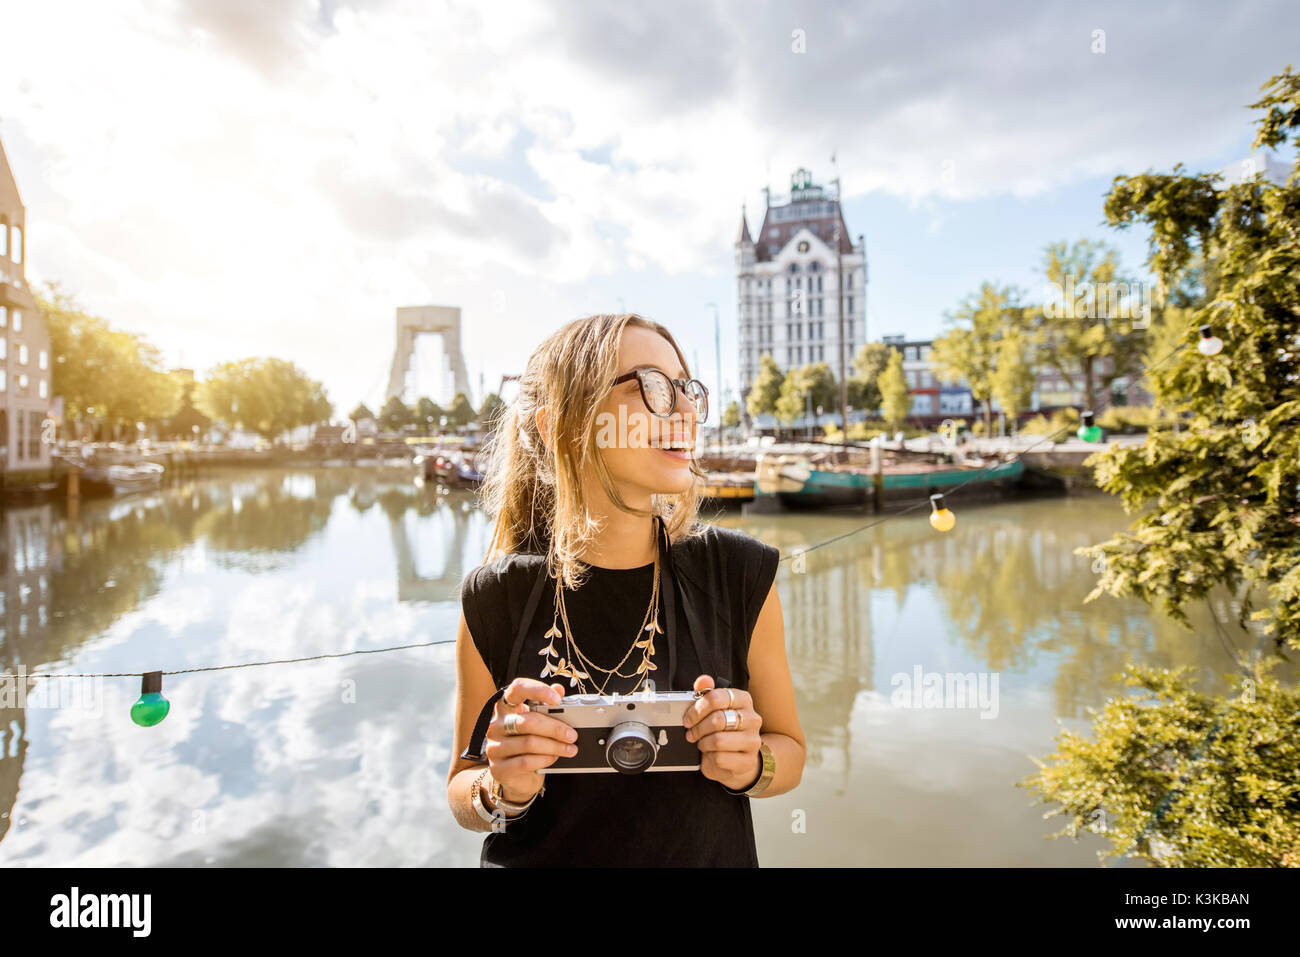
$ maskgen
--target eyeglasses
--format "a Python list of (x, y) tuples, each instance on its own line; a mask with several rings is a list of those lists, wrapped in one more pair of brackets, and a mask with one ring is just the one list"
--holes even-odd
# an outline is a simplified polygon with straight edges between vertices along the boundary
[(678, 389), (693, 403), (697, 421), (703, 423), (708, 417), (708, 390), (698, 379), (674, 379), (658, 369), (638, 369), (615, 378), (611, 388), (636, 377), (639, 384), (641, 395), (646, 407), (655, 415), (665, 419), (675, 412)]

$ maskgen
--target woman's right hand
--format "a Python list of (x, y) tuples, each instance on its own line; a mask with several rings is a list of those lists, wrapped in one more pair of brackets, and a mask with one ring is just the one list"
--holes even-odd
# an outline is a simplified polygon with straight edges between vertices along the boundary
[[(495, 705), (493, 718), (486, 732), (485, 752), (493, 779), (500, 783), (504, 798), (513, 803), (526, 803), (540, 790), (544, 782), (537, 770), (550, 766), (561, 756), (576, 755), (576, 731), (568, 725), (548, 715), (530, 710), (525, 702), (529, 700), (558, 705), (563, 695), (563, 684), (548, 685), (535, 679), (515, 678)], [(506, 715), (519, 714), (515, 735), (506, 734), (504, 722)], [(517, 702), (512, 708), (506, 700)]]

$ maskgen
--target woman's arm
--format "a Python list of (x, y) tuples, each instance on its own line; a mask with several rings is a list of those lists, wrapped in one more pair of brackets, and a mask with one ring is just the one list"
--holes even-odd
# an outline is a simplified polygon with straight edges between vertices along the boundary
[[(473, 641), (463, 613), (459, 617), (456, 647), (456, 688), (453, 749), (449, 770), (447, 789), (448, 804), (458, 824), (471, 831), (490, 832), (493, 826), (481, 818), (472, 805), (470, 791), (473, 779), (488, 766), (487, 761), (471, 762), (460, 757), (472, 736), (474, 725), (483, 704), (497, 690), (492, 677)], [(492, 804), (488, 792), (492, 782), (490, 773), (481, 784), (481, 795), (484, 806), (491, 812)]]
[[(798, 719), (792, 681), (785, 650), (785, 633), (779, 596), (774, 582), (757, 619), (751, 639), (748, 658), (749, 682), (748, 690), (753, 700), (753, 707), (762, 720), (760, 736), (772, 752), (775, 765), (775, 774), (771, 783), (755, 797), (772, 797), (792, 790), (800, 783), (806, 757), (806, 742)], [(761, 757), (750, 779), (757, 776), (761, 767)]]

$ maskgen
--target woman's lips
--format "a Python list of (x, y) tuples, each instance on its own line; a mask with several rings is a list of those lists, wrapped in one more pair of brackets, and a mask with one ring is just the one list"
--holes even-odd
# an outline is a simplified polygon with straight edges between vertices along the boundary
[(683, 462), (689, 462), (691, 459), (691, 453), (688, 451), (681, 451), (661, 448), (659, 451), (666, 455)]

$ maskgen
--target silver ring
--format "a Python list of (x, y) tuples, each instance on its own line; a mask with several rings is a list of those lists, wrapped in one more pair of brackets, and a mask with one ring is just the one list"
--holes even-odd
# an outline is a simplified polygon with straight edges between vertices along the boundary
[(724, 690), (726, 690), (729, 696), (729, 701), (728, 708), (734, 709), (735, 707), (734, 690), (730, 688)]
[(506, 716), (503, 723), (506, 735), (517, 735), (521, 733), (518, 729), (518, 725), (523, 716), (519, 714), (513, 713)]
[(737, 730), (740, 721), (738, 712), (731, 709), (725, 709), (724, 714), (726, 721), (724, 730), (729, 731)]

